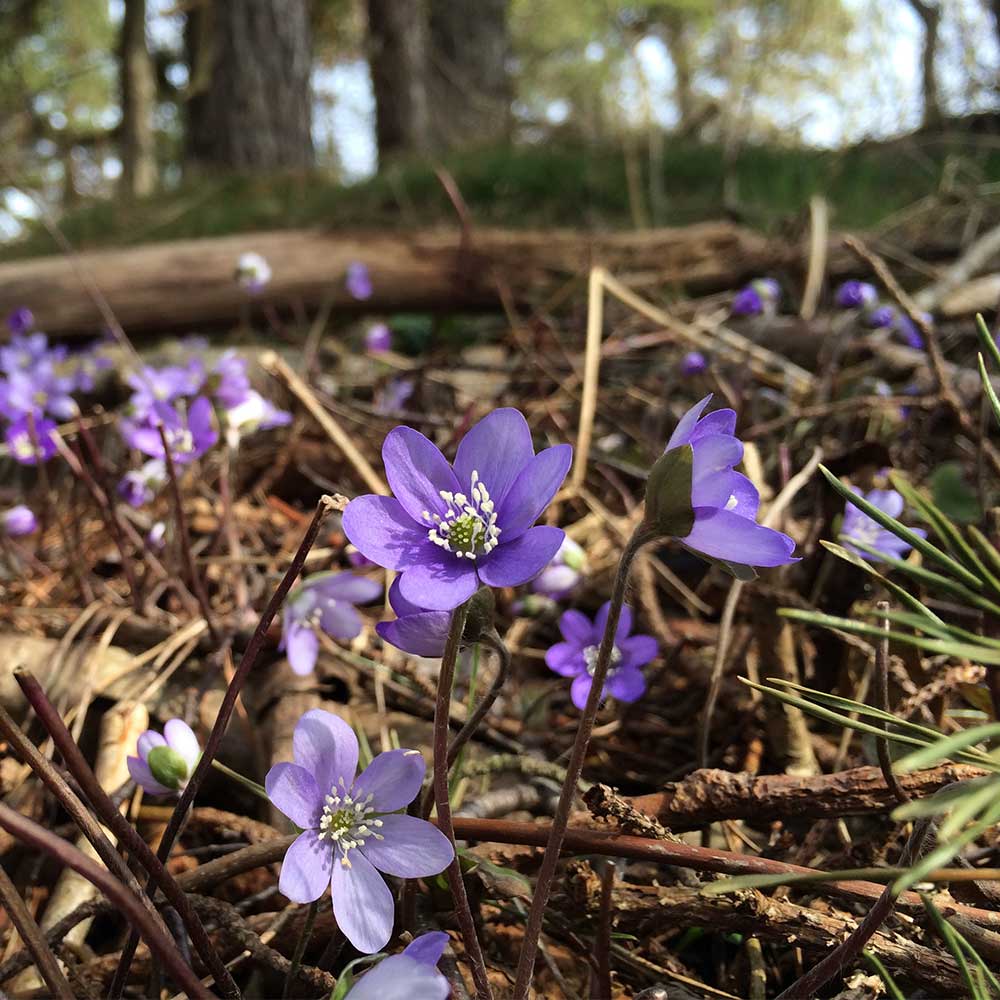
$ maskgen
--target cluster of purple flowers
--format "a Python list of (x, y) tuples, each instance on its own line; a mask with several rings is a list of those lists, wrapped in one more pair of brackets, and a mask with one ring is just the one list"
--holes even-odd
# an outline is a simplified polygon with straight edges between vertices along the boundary
[(152, 500), (165, 480), (165, 454), (160, 431), (162, 426), (173, 463), (180, 465), (190, 464), (216, 444), (222, 430), (231, 446), (235, 446), (241, 434), (258, 429), (268, 429), (289, 423), (292, 415), (277, 408), (251, 387), (245, 359), (227, 351), (211, 369), (198, 354), (183, 363), (159, 367), (145, 366), (129, 375), (127, 381), (133, 391), (120, 426), (126, 443), (149, 459), (139, 470), (128, 472), (118, 485), (119, 496), (135, 508)]
[[(918, 328), (909, 316), (892, 305), (880, 302), (878, 291), (874, 285), (858, 280), (851, 280), (841, 283), (835, 293), (835, 305), (842, 309), (860, 311), (870, 329), (884, 329), (897, 336), (909, 347), (919, 350), (924, 348), (924, 339)], [(925, 313), (921, 316), (928, 324), (933, 321), (930, 314)]]
[(73, 393), (92, 391), (97, 370), (111, 366), (111, 360), (104, 356), (99, 347), (71, 354), (63, 346), (51, 346), (43, 332), (33, 330), (34, 318), (29, 310), (22, 308), (8, 316), (7, 324), (11, 334), (9, 342), (0, 347), (0, 416), (7, 421), (5, 436), (10, 455), (18, 462), (31, 465), (46, 461), (56, 453), (56, 421), (71, 420), (79, 411)]

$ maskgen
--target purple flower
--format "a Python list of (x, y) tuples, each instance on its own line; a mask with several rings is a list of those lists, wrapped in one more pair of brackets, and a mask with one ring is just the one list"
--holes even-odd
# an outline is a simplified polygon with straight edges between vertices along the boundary
[(34, 362), (30, 369), (13, 369), (5, 380), (0, 380), (0, 413), (12, 420), (31, 412), (37, 419), (48, 413), (59, 419), (70, 419), (78, 413), (78, 407), (71, 394), (75, 387), (73, 377), (61, 375), (56, 372), (54, 360), (46, 355)]
[(382, 353), (392, 350), (392, 334), (390, 329), (385, 323), (377, 323), (369, 327), (365, 334), (365, 346), (367, 351), (371, 353)]
[[(592, 684), (598, 651), (609, 613), (610, 602), (606, 602), (599, 610), (593, 622), (577, 610), (568, 610), (559, 618), (559, 626), (565, 641), (554, 645), (545, 654), (546, 663), (557, 675), (572, 677), (571, 696), (574, 703), (581, 710), (585, 707)], [(630, 635), (633, 622), (632, 610), (624, 604), (616, 631), (610, 664), (602, 697), (611, 696), (622, 702), (635, 702), (646, 690), (645, 679), (640, 668), (656, 657), (658, 650), (656, 640), (651, 636), (639, 634)]]
[(691, 351), (684, 355), (680, 363), (679, 368), (680, 372), (683, 376), (688, 377), (701, 373), (707, 368), (707, 361), (704, 355), (697, 351)]
[(154, 795), (167, 795), (181, 790), (185, 787), (199, 760), (201, 753), (197, 738), (189, 726), (181, 719), (175, 718), (166, 722), (162, 735), (152, 730), (147, 730), (139, 736), (137, 743), (137, 756), (129, 756), (126, 762), (129, 773), (133, 780), (148, 793)]
[(378, 393), (375, 403), (375, 411), (382, 415), (391, 415), (401, 413), (417, 388), (413, 379), (403, 378), (394, 378)]
[[(18, 371), (28, 371), (38, 362), (51, 356), (46, 335), (41, 332), (32, 333), (13, 331), (9, 343), (0, 347), (0, 369), (8, 374)], [(58, 358), (60, 352), (51, 352)]]
[(400, 592), (400, 576), (393, 581), (389, 591), (389, 603), (397, 617), (394, 621), (376, 623), (376, 632), (386, 642), (413, 655), (427, 657), (442, 657), (450, 629), (451, 612), (427, 610), (408, 601)]
[(451, 992), (449, 981), (436, 969), (448, 941), (448, 935), (443, 932), (430, 932), (417, 937), (398, 955), (388, 957), (362, 976), (347, 994), (345, 1000), (447, 1000)]
[(895, 324), (897, 317), (897, 313), (894, 307), (887, 305), (882, 305), (868, 311), (866, 315), (866, 320), (869, 327), (873, 329), (879, 329), (891, 327)]
[(21, 307), (12, 311), (8, 316), (6, 320), (8, 328), (13, 336), (18, 336), (26, 333), (34, 327), (35, 319), (31, 310), (26, 307)]
[(122, 433), (128, 445), (153, 458), (165, 459), (162, 441), (157, 424), (162, 421), (171, 455), (176, 464), (187, 464), (199, 457), (218, 441), (218, 433), (214, 426), (212, 406), (207, 397), (199, 396), (191, 403), (185, 418), (175, 407), (165, 403), (157, 403), (153, 406), (149, 422), (139, 424), (129, 420), (122, 420)]
[[(840, 534), (844, 547), (863, 557), (880, 561), (880, 556), (866, 552), (850, 542), (854, 541), (863, 543), (877, 550), (884, 557), (901, 559), (912, 546), (883, 527), (865, 513), (848, 502), (845, 508)], [(875, 489), (864, 495), (859, 489), (852, 487), (852, 491), (889, 516), (898, 520), (903, 511), (904, 503), (903, 497), (897, 491)], [(926, 530), (911, 527), (912, 532), (922, 538), (926, 538)]]
[(9, 536), (18, 537), (34, 533), (37, 529), (37, 520), (31, 509), (24, 505), (18, 505), (4, 512), (0, 517), (3, 531)]
[(362, 628), (362, 621), (354, 605), (374, 600), (382, 594), (382, 586), (374, 581), (347, 573), (320, 573), (307, 578), (293, 590), (285, 602), (281, 648), (286, 650), (289, 662), (295, 674), (306, 675), (314, 670), (319, 647), (318, 631), (338, 639), (349, 639), (358, 635)]
[(138, 508), (152, 501), (166, 481), (166, 468), (163, 459), (151, 459), (138, 470), (131, 470), (124, 475), (117, 487), (118, 496), (131, 507)]
[(87, 393), (92, 392), (96, 385), (97, 374), (114, 366), (112, 359), (103, 353), (100, 345), (71, 356), (73, 389), (77, 391)]
[(346, 550), (346, 554), (347, 560), (351, 566), (357, 568), (374, 565), (372, 561), (368, 559), (354, 547), (349, 545)]
[(163, 549), (165, 542), (166, 526), (163, 521), (157, 521), (152, 526), (145, 536), (145, 540), (152, 550), (159, 551)]
[(209, 378), (212, 394), (225, 409), (232, 409), (245, 401), (251, 392), (246, 360), (232, 351), (227, 351), (220, 358)]
[(353, 262), (347, 267), (346, 282), (346, 287), (350, 295), (354, 298), (361, 301), (369, 299), (373, 293), (373, 289), (368, 268), (363, 262)]
[(764, 303), (756, 289), (749, 285), (736, 293), (731, 303), (730, 310), (733, 315), (742, 316), (761, 315), (764, 311)]
[(451, 610), (467, 600), (482, 585), (493, 587), (515, 586), (534, 578), (553, 557), (564, 539), (563, 530), (548, 526), (533, 526), (564, 480), (573, 455), (570, 445), (553, 446), (535, 455), (530, 431), (524, 416), (514, 408), (497, 409), (473, 426), (459, 444), (453, 468), (426, 436), (406, 426), (394, 428), (385, 439), (382, 452), (387, 478), (395, 497), (368, 495), (351, 500), (342, 518), (346, 537), (367, 557), (382, 566), (401, 571), (400, 593), (407, 601), (432, 610)]
[(192, 358), (185, 366), (171, 365), (160, 368), (145, 366), (139, 371), (128, 376), (127, 381), (134, 391), (130, 401), (131, 417), (136, 420), (145, 420), (152, 414), (157, 404), (171, 403), (180, 397), (193, 395), (201, 389), (206, 377), (204, 366), (200, 359)]
[(841, 284), (835, 292), (835, 303), (838, 308), (847, 309), (871, 308), (878, 302), (878, 291), (872, 284), (856, 280), (850, 280)]
[(280, 870), (279, 889), (288, 899), (302, 904), (318, 899), (330, 885), (337, 924), (354, 947), (368, 954), (382, 949), (391, 937), (394, 918), (394, 897), (379, 872), (404, 879), (439, 874), (455, 857), (451, 843), (432, 823), (396, 812), (409, 804), (420, 791), (426, 765), (419, 751), (399, 749), (380, 753), (357, 778), (358, 740), (349, 725), (332, 713), (317, 709), (304, 713), (293, 731), (294, 763), (277, 763), (266, 775), (265, 786), (271, 802), (303, 831), (290, 847)]
[(915, 323), (911, 320), (909, 316), (901, 313), (898, 317), (895, 326), (895, 330), (902, 338), (907, 346), (915, 350), (923, 350), (925, 346), (924, 338)]
[(55, 439), (56, 425), (50, 420), (42, 418), (34, 421), (34, 436), (29, 416), (25, 415), (13, 421), (8, 427), (5, 435), (6, 443), (12, 458), (21, 464), (32, 465), (47, 461), (58, 451)]
[(289, 412), (281, 410), (255, 390), (250, 389), (244, 401), (224, 412), (227, 426), (227, 438), (233, 447), (238, 445), (240, 436), (260, 430), (268, 430), (291, 423), (292, 416)]
[(532, 590), (556, 600), (564, 599), (577, 585), (586, 569), (586, 559), (584, 551), (575, 541), (566, 536), (556, 554), (545, 569), (531, 582)]
[(272, 271), (266, 259), (261, 255), (255, 252), (244, 252), (238, 259), (235, 274), (237, 282), (242, 288), (251, 294), (257, 294), (271, 281)]
[(743, 444), (735, 437), (736, 413), (730, 409), (723, 409), (701, 416), (712, 397), (710, 393), (683, 415), (668, 443), (665, 451), (690, 444), (693, 452), (691, 504), (694, 512), (694, 523), (689, 533), (678, 539), (684, 546), (711, 561), (720, 561), (739, 576), (741, 568), (777, 566), (796, 561), (792, 554), (796, 543), (789, 536), (756, 523), (760, 496), (750, 479), (733, 469), (743, 458)]

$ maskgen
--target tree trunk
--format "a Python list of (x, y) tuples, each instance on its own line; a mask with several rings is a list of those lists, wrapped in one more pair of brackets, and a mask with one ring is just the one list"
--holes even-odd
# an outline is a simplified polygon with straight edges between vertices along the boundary
[(245, 171), (265, 171), (289, 168), (308, 168), (313, 162), (310, 77), (312, 50), (308, 0), (204, 0), (188, 10), (185, 35), (190, 71), (188, 110), (188, 161), (193, 164)]
[(923, 128), (932, 127), (941, 123), (943, 116), (940, 100), (936, 67), (941, 11), (940, 7), (930, 0), (909, 0), (910, 5), (923, 24), (924, 36), (921, 57), (921, 82), (923, 109)]
[(157, 177), (153, 115), (156, 93), (155, 71), (146, 43), (146, 0), (125, 0), (120, 45), (120, 80), (122, 115), (121, 157), (122, 161), (122, 188), (129, 197), (140, 197), (148, 195), (155, 189)]
[(368, 54), (376, 107), (376, 137), (380, 162), (399, 152), (429, 152), (431, 145), (429, 102), (427, 90), (428, 58), (428, 28), (424, 6), (414, 0), (368, 0)]
[(479, 0), (461, 3), (454, 0), (429, 0), (430, 56), (430, 85), (432, 120), (436, 144), (444, 149), (500, 140), (509, 135), (511, 90), (508, 69), (510, 46), (508, 18), (508, 0)]
[(692, 70), (690, 58), (690, 41), (684, 16), (680, 12), (674, 11), (664, 16), (664, 40), (674, 69), (675, 79), (675, 97), (679, 120), (679, 130), (687, 135), (692, 131), (694, 123), (694, 96), (692, 82)]

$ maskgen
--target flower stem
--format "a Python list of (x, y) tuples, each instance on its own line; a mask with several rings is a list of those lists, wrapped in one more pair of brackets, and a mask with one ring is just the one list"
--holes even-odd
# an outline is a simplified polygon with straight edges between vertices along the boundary
[[(332, 498), (325, 496), (320, 499), (312, 520), (285, 574), (261, 616), (225, 694), (216, 719), (202, 755), (170, 818), (161, 840), (157, 855), (162, 863), (168, 859), (174, 843), (186, 819), (192, 803), (217, 753), (243, 687), (263, 647), (267, 632), (290, 589), (297, 578), (317, 537), (324, 518), (334, 506)], [(138, 936), (134, 932), (126, 940), (109, 996), (120, 997), (138, 942)]]
[(481, 642), (497, 654), (499, 660), (497, 674), (491, 687), (468, 717), (465, 723), (449, 747), (447, 761), (449, 768), (454, 764), (461, 750), (472, 737), (498, 697), (509, 676), (511, 661), (510, 653), (499, 634), (494, 629), (493, 632), (482, 637)]
[(448, 775), (448, 744), (451, 695), (459, 649), (468, 609), (467, 602), (454, 610), (439, 675), (433, 727), (433, 789), (439, 827), (452, 844), (455, 855), (446, 872), (466, 953), (472, 966), (472, 972), (479, 1000), (493, 1000), (483, 956), (465, 887), (456, 845), (450, 805)]
[(291, 994), (291, 989), (301, 967), (303, 957), (310, 940), (318, 911), (319, 900), (315, 900), (309, 905), (302, 929), (297, 940), (282, 992), (282, 1000), (288, 1000)]
[(214, 768), (266, 801), (271, 802), (264, 787), (217, 760), (212, 760), (211, 763)]
[(606, 625), (598, 651), (592, 682), (586, 705), (581, 716), (562, 788), (538, 876), (526, 927), (513, 995), (514, 1000), (526, 1000), (530, 988), (542, 925), (569, 819), (570, 812), (584, 764), (595, 719), (602, 697), (631, 568), (636, 554), (644, 544), (652, 539), (648, 525), (640, 524), (626, 545), (620, 560), (613, 586)]

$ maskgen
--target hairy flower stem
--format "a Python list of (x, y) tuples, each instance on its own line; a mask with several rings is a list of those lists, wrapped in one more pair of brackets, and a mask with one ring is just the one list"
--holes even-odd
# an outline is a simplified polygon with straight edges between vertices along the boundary
[[(324, 518), (334, 506), (332, 500), (325, 495), (319, 502), (312, 520), (288, 569), (261, 616), (225, 694), (214, 725), (206, 743), (204, 751), (173, 812), (162, 837), (156, 856), (163, 862), (167, 860), (196, 795), (211, 767), (231, 718), (241, 691), (263, 647), (267, 632), (288, 593), (298, 576), (317, 537)], [(133, 932), (125, 943), (109, 996), (120, 997), (138, 944), (138, 936)]]
[(449, 768), (454, 764), (460, 752), (472, 737), (492, 707), (509, 677), (511, 661), (510, 653), (499, 634), (494, 629), (491, 633), (483, 636), (480, 641), (496, 653), (498, 660), (497, 674), (493, 683), (450, 744), (447, 756), (447, 763)]
[(466, 953), (472, 966), (472, 973), (479, 1000), (492, 1000), (492, 993), (465, 886), (456, 844), (449, 795), (448, 766), (448, 743), (451, 696), (457, 660), (468, 608), (467, 602), (454, 610), (439, 675), (433, 727), (433, 790), (439, 828), (450, 841), (456, 854), (446, 870), (446, 876), (453, 899)]
[[(886, 601), (878, 601), (877, 606), (880, 615), (879, 628), (885, 633), (879, 640), (875, 649), (875, 695), (876, 707), (885, 712), (890, 712), (888, 678), (889, 650), (889, 635), (890, 623), (887, 615), (890, 604)], [(900, 804), (909, 801), (909, 796), (902, 788), (893, 770), (889, 742), (888, 738), (876, 738), (876, 745), (879, 764), (886, 784)], [(883, 722), (882, 727), (888, 735), (890, 731), (889, 722)]]
[(604, 685), (611, 662), (614, 641), (632, 565), (640, 548), (654, 537), (649, 525), (641, 523), (629, 540), (621, 556), (613, 586), (607, 622), (598, 652), (591, 686), (586, 705), (581, 716), (550, 833), (537, 879), (524, 937), (513, 994), (514, 1000), (526, 1000), (530, 989), (542, 925), (579, 780), (582, 772), (597, 712), (602, 699)]
[(314, 924), (318, 914), (319, 900), (316, 900), (309, 905), (303, 926), (299, 934), (285, 980), (282, 993), (282, 1000), (287, 1000), (291, 995), (292, 986), (296, 979), (302, 964), (302, 960), (312, 935)]

